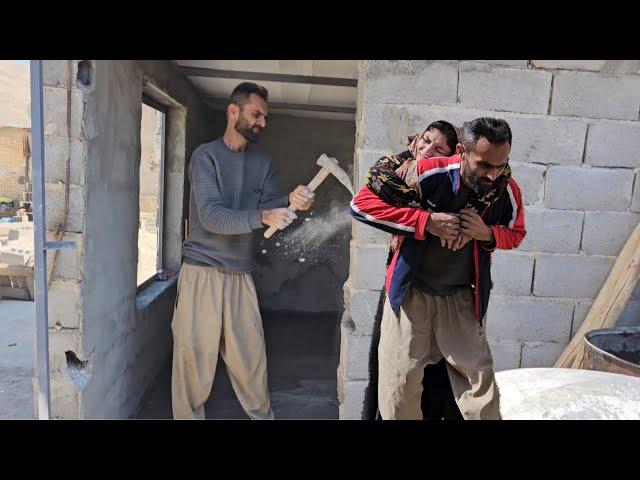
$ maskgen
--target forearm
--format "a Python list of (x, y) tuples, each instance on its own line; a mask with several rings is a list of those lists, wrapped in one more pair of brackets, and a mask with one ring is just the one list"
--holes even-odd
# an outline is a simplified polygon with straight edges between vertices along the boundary
[(287, 195), (277, 197), (268, 199), (260, 202), (259, 208), (264, 210), (268, 209), (281, 208), (285, 208), (289, 206), (289, 196)]
[(419, 201), (419, 193), (417, 189), (409, 186), (396, 170), (403, 167), (406, 161), (411, 159), (401, 155), (381, 157), (368, 171), (366, 177), (366, 184), (372, 192), (379, 196), (382, 200), (391, 205), (396, 206), (405, 206)]
[(429, 217), (429, 212), (417, 207), (396, 207), (385, 202), (365, 186), (364, 186), (352, 201), (350, 207), (350, 214), (357, 220), (384, 231), (394, 234), (408, 236), (421, 240), (425, 238), (425, 230)]
[(246, 234), (262, 227), (261, 214), (261, 210), (234, 210), (212, 205), (208, 206), (198, 207), (198, 215), (201, 225), (208, 231), (215, 234), (232, 235)]

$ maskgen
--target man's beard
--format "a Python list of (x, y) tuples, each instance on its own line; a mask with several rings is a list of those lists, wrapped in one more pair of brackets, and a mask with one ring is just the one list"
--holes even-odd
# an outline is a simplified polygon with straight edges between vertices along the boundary
[[(261, 128), (257, 126), (251, 127), (243, 118), (239, 119), (234, 128), (241, 135), (250, 143), (256, 143), (259, 141), (261, 130)], [(257, 133), (254, 129), (258, 129)]]
[(487, 182), (479, 180), (471, 171), (469, 164), (467, 159), (465, 158), (464, 166), (462, 176), (465, 182), (474, 192), (478, 197), (481, 197), (488, 193), (493, 187), (493, 182), (487, 181)]

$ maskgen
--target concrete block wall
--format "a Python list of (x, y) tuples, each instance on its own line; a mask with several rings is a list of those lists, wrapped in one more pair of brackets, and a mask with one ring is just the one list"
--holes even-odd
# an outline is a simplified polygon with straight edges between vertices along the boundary
[[(363, 185), (365, 171), (383, 154), (404, 151), (406, 136), (422, 130), (429, 122), (442, 118), (457, 125), (480, 116), (493, 116), (506, 119), (514, 132), (510, 163), (524, 196), (528, 235), (518, 250), (494, 253), (492, 270), (494, 286), (485, 325), (497, 370), (552, 365), (584, 319), (625, 240), (640, 219), (640, 195), (637, 183), (640, 169), (640, 76), (637, 69), (623, 73), (600, 73), (604, 61), (495, 61), (360, 61), (359, 65), (354, 183), (357, 190)], [(343, 319), (341, 363), (339, 371), (340, 418), (360, 418), (367, 377), (367, 355), (363, 346), (369, 342), (379, 291), (383, 283), (385, 254), (389, 235), (354, 222), (352, 233), (350, 277), (345, 286), (345, 312)], [(618, 324), (637, 324), (640, 317), (640, 291), (630, 303)]]
[[(174, 122), (167, 126), (165, 256), (174, 271), (179, 257), (184, 209), (183, 191), (186, 160), (195, 147), (214, 136), (208, 129), (213, 114), (199, 99), (194, 89), (168, 61), (91, 61), (91, 81), (87, 86), (77, 80), (78, 61), (44, 61), (45, 190), (47, 198), (47, 228), (52, 231), (67, 220), (63, 240), (76, 240), (77, 249), (59, 251), (49, 292), (49, 328), (52, 400), (52, 416), (60, 418), (127, 418), (133, 415), (146, 388), (168, 361), (171, 353), (170, 321), (175, 295), (175, 285), (154, 285), (155, 291), (137, 292), (136, 284), (139, 201), (139, 176), (141, 103), (143, 89), (150, 85), (169, 99)], [(67, 167), (69, 171), (69, 204), (66, 213), (64, 199)], [(72, 352), (82, 364), (69, 363), (65, 352)]]
[[(51, 413), (54, 418), (78, 418), (79, 404), (79, 391), (67, 373), (66, 351), (72, 351), (81, 359), (85, 359), (80, 345), (82, 317), (81, 306), (84, 286), (81, 260), (84, 252), (84, 217), (86, 190), (86, 180), (82, 166), (85, 160), (83, 153), (86, 141), (81, 125), (85, 104), (83, 86), (73, 80), (76, 76), (78, 62), (65, 60), (43, 62), (44, 105), (44, 140), (45, 162), (44, 170), (47, 230), (48, 239), (53, 240), (55, 231), (60, 230), (63, 234), (63, 239), (76, 241), (76, 250), (58, 250), (52, 272), (48, 296), (49, 322), (49, 349), (51, 380)], [(68, 188), (69, 194), (69, 209), (65, 211), (65, 192)], [(48, 255), (48, 263), (51, 270), (54, 261), (53, 255)], [(34, 392), (37, 392), (37, 382), (34, 382)], [(67, 168), (69, 173), (67, 186)]]
[(6, 127), (0, 126), (0, 196), (13, 198), (19, 201), (24, 199), (22, 194), (27, 191), (26, 184), (29, 180), (30, 176), (29, 172), (30, 162), (30, 129), (26, 128), (10, 127)]

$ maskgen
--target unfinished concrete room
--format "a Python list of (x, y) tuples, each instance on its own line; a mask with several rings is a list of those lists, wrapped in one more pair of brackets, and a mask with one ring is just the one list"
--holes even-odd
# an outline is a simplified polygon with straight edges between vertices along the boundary
[[(307, 183), (323, 169), (319, 158), (327, 158), (348, 176), (352, 174), (355, 139), (356, 61), (43, 61), (44, 109), (45, 191), (48, 239), (74, 242), (74, 248), (49, 253), (49, 339), (52, 418), (171, 418), (171, 323), (183, 242), (189, 230), (189, 199), (188, 162), (194, 149), (223, 135), (226, 125), (226, 108), (232, 88), (244, 81), (255, 81), (269, 90), (268, 123), (259, 146), (272, 157), (282, 194)], [(264, 327), (273, 410), (278, 418), (338, 418), (337, 379), (344, 284), (348, 276), (351, 223), (346, 213), (352, 192), (332, 174), (319, 184), (312, 209), (302, 212), (290, 226), (268, 238), (257, 231), (254, 279)], [(220, 359), (206, 413), (207, 418), (246, 418), (231, 386), (224, 364)]]

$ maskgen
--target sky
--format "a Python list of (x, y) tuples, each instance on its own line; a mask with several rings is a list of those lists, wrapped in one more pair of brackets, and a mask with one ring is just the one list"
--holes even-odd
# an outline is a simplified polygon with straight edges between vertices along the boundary
[(30, 127), (30, 85), (29, 81), (30, 71), (28, 60), (0, 60), (0, 126), (23, 127)]

